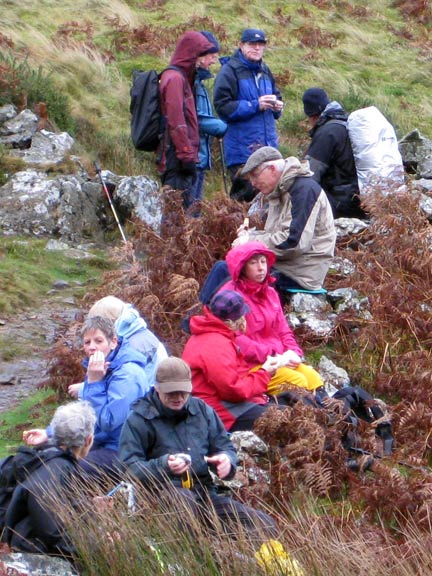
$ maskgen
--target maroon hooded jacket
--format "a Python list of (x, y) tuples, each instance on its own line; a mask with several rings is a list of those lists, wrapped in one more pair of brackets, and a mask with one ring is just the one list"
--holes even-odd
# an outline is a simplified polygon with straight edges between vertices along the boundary
[(166, 120), (166, 129), (159, 154), (159, 170), (162, 174), (165, 169), (165, 162), (166, 150), (170, 139), (174, 146), (177, 159), (184, 163), (198, 162), (199, 136), (199, 130), (194, 97), (192, 89), (196, 71), (196, 62), (198, 57), (214, 47), (201, 32), (187, 31), (180, 37), (169, 64), (175, 66), (181, 71), (173, 70), (167, 70), (162, 73), (159, 86), (160, 94), (161, 111)]

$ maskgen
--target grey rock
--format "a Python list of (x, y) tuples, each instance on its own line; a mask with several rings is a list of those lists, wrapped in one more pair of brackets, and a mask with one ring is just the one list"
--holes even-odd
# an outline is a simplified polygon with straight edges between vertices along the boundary
[(0, 232), (6, 235), (26, 235), (59, 237), (63, 240), (68, 240), (74, 242), (87, 238), (101, 242), (103, 238), (103, 230), (99, 217), (99, 197), (92, 194), (88, 189), (84, 187), (81, 179), (75, 176), (58, 176), (50, 179), (46, 173), (32, 169), (15, 173), (0, 189)]
[(355, 266), (351, 261), (346, 258), (334, 257), (329, 269), (329, 274), (337, 274), (343, 276), (351, 276), (355, 271)]
[(318, 371), (322, 378), (327, 391), (331, 395), (335, 392), (334, 388), (338, 390), (342, 388), (350, 385), (350, 379), (348, 373), (342, 368), (337, 366), (329, 359), (323, 355), (320, 359), (318, 367)]
[(256, 456), (261, 456), (267, 454), (268, 448), (261, 438), (251, 431), (243, 431), (239, 432), (235, 432), (231, 434), (231, 440), (235, 447), (238, 452), (245, 452), (251, 455)]
[(413, 180), (411, 184), (414, 190), (419, 190), (417, 191), (428, 193), (432, 195), (432, 179), (431, 179), (422, 178), (417, 180)]
[[(421, 194), (420, 197), (420, 201), (419, 203), (420, 209), (428, 219), (432, 219), (432, 197), (428, 196), (425, 194)], [(431, 182), (432, 184), (432, 179)]]
[(399, 147), (403, 160), (404, 164), (415, 170), (418, 178), (432, 178), (432, 141), (422, 135), (418, 129), (415, 129), (403, 137), (399, 142)]
[(2, 124), (10, 120), (16, 116), (18, 112), (16, 107), (15, 106), (11, 104), (7, 104), (0, 107), (0, 124)]
[(65, 289), (70, 287), (70, 283), (64, 280), (56, 280), (53, 285), (53, 288), (57, 290), (60, 290)]
[(355, 218), (339, 218), (335, 220), (335, 225), (337, 237), (340, 238), (356, 234), (368, 228), (369, 224), (365, 221)]
[(13, 385), (20, 384), (21, 380), (16, 374), (11, 372), (12, 371), (6, 371), (4, 372), (0, 372), (0, 385)]
[(14, 574), (13, 570), (16, 570), (20, 576), (28, 575), (29, 576), (77, 576), (77, 573), (69, 562), (61, 558), (39, 554), (21, 553), (2, 554), (0, 562), (0, 569), (5, 567), (5, 574), (8, 573)]
[(319, 336), (328, 336), (335, 326), (336, 316), (327, 300), (325, 295), (313, 295), (301, 293), (296, 293), (291, 300), (291, 311), (288, 315), (288, 320), (294, 329), (302, 325), (305, 326)]
[(337, 313), (340, 313), (348, 310), (352, 310), (359, 313), (367, 311), (369, 304), (368, 298), (360, 295), (357, 291), (351, 288), (341, 288), (327, 293), (327, 299), (331, 302)]
[(159, 231), (162, 217), (162, 205), (159, 192), (159, 184), (155, 181), (145, 176), (135, 176), (133, 177), (122, 177), (115, 191), (114, 197), (124, 209), (143, 222), (152, 227), (155, 231)]
[(55, 165), (63, 162), (71, 150), (74, 144), (74, 139), (66, 132), (58, 134), (53, 133), (46, 130), (41, 130), (33, 135), (30, 148), (23, 150), (15, 150), (11, 151), (11, 155), (19, 157), (26, 163), (34, 166), (48, 164)]
[(0, 143), (8, 146), (12, 146), (18, 148), (27, 148), (30, 146), (32, 138), (37, 129), (38, 117), (32, 112), (26, 109), (11, 119), (3, 123), (0, 127)]

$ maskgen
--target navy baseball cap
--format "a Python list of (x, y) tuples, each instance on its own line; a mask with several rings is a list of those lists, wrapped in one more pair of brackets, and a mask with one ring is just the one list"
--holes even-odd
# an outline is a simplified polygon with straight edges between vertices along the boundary
[(242, 33), (241, 40), (239, 41), (244, 42), (255, 42), (266, 43), (267, 41), (266, 37), (265, 32), (259, 29), (245, 29)]
[(211, 313), (222, 320), (230, 320), (235, 321), (250, 311), (249, 307), (245, 302), (241, 294), (231, 290), (223, 290), (215, 295), (210, 301), (209, 306)]

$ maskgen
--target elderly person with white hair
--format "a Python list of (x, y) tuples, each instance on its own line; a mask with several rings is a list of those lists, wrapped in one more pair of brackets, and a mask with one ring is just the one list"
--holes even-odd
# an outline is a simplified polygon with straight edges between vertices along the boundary
[(270, 204), (264, 230), (249, 230), (245, 225), (239, 226), (237, 239), (233, 243), (233, 247), (253, 240), (260, 241), (275, 253), (276, 260), (271, 274), (276, 277), (276, 287), (280, 293), (289, 288), (312, 291), (321, 289), (326, 275), (334, 255), (336, 236), (331, 206), (323, 189), (313, 178), (313, 174), (307, 161), (301, 162), (295, 157), (283, 158), (278, 149), (268, 146), (264, 146), (255, 151), (249, 158), (240, 174), (246, 177)]
[(51, 443), (42, 445), (38, 449), (39, 465), (29, 473), (24, 481), (16, 487), (6, 514), (4, 539), (13, 548), (22, 551), (71, 556), (74, 552), (74, 548), (67, 535), (52, 510), (52, 498), (58, 494), (59, 500), (63, 499), (65, 494), (69, 492), (74, 478), (79, 477), (81, 472), (78, 461), (86, 457), (93, 443), (93, 433), (96, 421), (95, 412), (88, 402), (75, 401), (57, 408), (51, 422), (52, 436)]

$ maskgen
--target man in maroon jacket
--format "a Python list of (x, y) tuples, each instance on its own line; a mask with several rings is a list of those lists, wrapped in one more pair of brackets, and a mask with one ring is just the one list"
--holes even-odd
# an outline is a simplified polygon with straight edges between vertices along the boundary
[(190, 204), (190, 189), (196, 178), (196, 165), (198, 161), (199, 139), (199, 130), (194, 97), (192, 89), (196, 72), (196, 59), (210, 50), (214, 47), (203, 34), (193, 31), (187, 31), (180, 38), (170, 61), (170, 66), (176, 67), (165, 70), (162, 74), (159, 87), (162, 114), (165, 119), (165, 130), (158, 156), (159, 168), (162, 184), (183, 192), (183, 208), (188, 208)]

